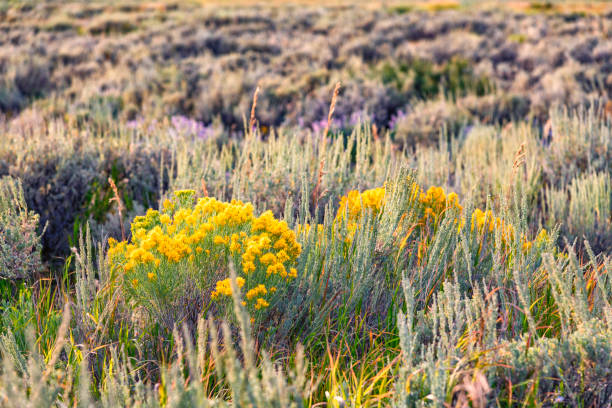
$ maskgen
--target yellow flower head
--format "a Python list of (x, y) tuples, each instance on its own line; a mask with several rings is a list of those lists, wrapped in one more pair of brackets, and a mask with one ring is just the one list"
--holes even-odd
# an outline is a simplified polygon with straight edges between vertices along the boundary
[(256, 297), (265, 295), (268, 293), (266, 288), (264, 284), (259, 284), (254, 288), (246, 292), (246, 299), (251, 300)]
[(255, 309), (257, 309), (257, 310), (265, 308), (269, 306), (269, 304), (266, 300), (262, 298), (258, 298), (256, 302)]
[(213, 238), (213, 243), (217, 245), (225, 245), (226, 243), (226, 239), (221, 236), (218, 235)]

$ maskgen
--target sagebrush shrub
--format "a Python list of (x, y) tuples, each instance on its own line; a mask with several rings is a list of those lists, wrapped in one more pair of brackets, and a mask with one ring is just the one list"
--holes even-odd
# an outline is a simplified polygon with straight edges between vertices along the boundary
[(609, 253), (612, 246), (612, 182), (608, 173), (593, 173), (574, 178), (568, 186), (559, 190), (552, 188), (547, 189), (545, 194), (548, 213), (548, 222), (552, 225), (559, 223), (567, 238), (571, 240), (577, 239), (582, 247), (582, 241), (586, 239), (597, 253), (603, 251)]
[(28, 210), (24, 197), (23, 189), (20, 182), (9, 177), (0, 178), (0, 279), (6, 279), (13, 280), (30, 278), (41, 271), (41, 242), (38, 229), (39, 225), (39, 216), (33, 212)]
[[(146, 141), (129, 139), (122, 134), (107, 135), (102, 139), (71, 135), (68, 129), (71, 123), (57, 121), (43, 124), (34, 119), (22, 119), (25, 123), (14, 126), (33, 126), (36, 137), (31, 137), (26, 133), (14, 133), (9, 130), (7, 143), (0, 146), (0, 176), (7, 175), (21, 179), (25, 199), (30, 209), (40, 214), (41, 223), (49, 226), (42, 238), (43, 253), (48, 260), (69, 254), (70, 239), (74, 238), (80, 226), (89, 220), (95, 225), (96, 239), (101, 240), (109, 236), (120, 237), (120, 229), (112, 226), (120, 224), (117, 219), (107, 219), (115, 213), (112, 199), (114, 195), (108, 181), (109, 177), (113, 179), (119, 188), (120, 197), (128, 213), (132, 214), (135, 209), (157, 206), (160, 194), (168, 186), (168, 173), (161, 170), (162, 164), (170, 162), (168, 148)], [(171, 162), (167, 167), (173, 168)]]

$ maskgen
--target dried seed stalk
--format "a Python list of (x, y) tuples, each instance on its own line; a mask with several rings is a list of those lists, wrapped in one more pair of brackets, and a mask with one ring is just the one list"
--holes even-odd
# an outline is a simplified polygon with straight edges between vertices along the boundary
[(331, 126), (331, 124), (333, 117), (333, 112), (334, 114), (337, 98), (341, 86), (341, 82), (337, 82), (335, 86), (330, 105), (330, 107), (328, 115), (327, 123), (323, 133), (324, 136), (328, 136), (327, 135)]
[(110, 201), (114, 201), (117, 203), (119, 216), (120, 226), (121, 226), (122, 240), (124, 241), (126, 240), (126, 236), (125, 229), (123, 222), (123, 212), (124, 208), (118, 192), (118, 190), (115, 183), (112, 178), (109, 177), (108, 181), (113, 191), (114, 196)]

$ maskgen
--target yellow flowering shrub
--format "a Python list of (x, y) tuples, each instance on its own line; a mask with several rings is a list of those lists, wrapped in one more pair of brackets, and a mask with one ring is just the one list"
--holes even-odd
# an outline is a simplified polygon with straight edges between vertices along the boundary
[(237, 270), (236, 284), (245, 294), (245, 307), (255, 315), (271, 305), (291, 280), (297, 277), (296, 262), (301, 250), (294, 233), (284, 221), (277, 220), (269, 210), (256, 218), (252, 204), (239, 201), (222, 202), (210, 197), (206, 197), (195, 200), (195, 192), (188, 190), (176, 191), (172, 201), (166, 200), (161, 211), (150, 210), (143, 216), (135, 218), (131, 227), (132, 237), (130, 242), (109, 241), (108, 257), (113, 268), (118, 270), (129, 293), (137, 300), (145, 304), (151, 303), (152, 298), (162, 298), (169, 303), (186, 281), (197, 286), (203, 295), (207, 293), (220, 309), (227, 309), (232, 293), (229, 277), (229, 264), (232, 260)]
[[(463, 207), (459, 202), (457, 194), (453, 192), (446, 194), (443, 188), (435, 186), (431, 186), (425, 193), (421, 193), (419, 199), (424, 211), (423, 220), (437, 222), (445, 213), (451, 209), (456, 209), (461, 219), (459, 220), (458, 231), (461, 231), (465, 223), (463, 215)], [(514, 240), (514, 226), (498, 217), (495, 217), (491, 210), (483, 211), (476, 207), (471, 216), (471, 232), (475, 232), (479, 234), (492, 234), (500, 230), (503, 244), (508, 244)]]
[[(447, 194), (442, 187), (432, 186), (425, 191), (415, 184), (414, 189), (414, 198), (418, 197), (418, 204), (415, 210), (419, 212), (416, 218), (421, 220), (416, 230), (425, 231), (426, 226), (431, 225), (435, 228), (451, 209), (457, 215), (457, 230), (461, 231), (466, 223), (463, 213), (463, 208), (456, 193), (452, 192)], [(348, 223), (348, 235), (345, 239), (350, 243), (358, 226), (359, 219), (364, 215), (366, 210), (371, 210), (376, 217), (383, 210), (385, 203), (385, 186), (365, 191), (361, 193), (355, 190), (342, 197), (340, 201), (340, 207), (336, 216), (336, 222), (343, 220), (347, 215)], [(490, 210), (484, 211), (480, 209), (475, 209), (471, 216), (471, 232), (478, 234), (482, 237), (495, 234), (498, 230), (501, 234), (502, 245), (508, 245), (515, 240), (514, 226), (499, 217), (495, 217)], [(529, 251), (535, 242), (545, 242), (548, 238), (544, 229), (533, 242), (524, 237), (521, 238), (524, 252)], [(410, 233), (400, 240), (399, 246), (400, 250), (406, 247), (408, 238), (418, 239), (419, 234), (414, 234), (413, 230), (409, 228)], [(427, 250), (427, 232), (416, 245), (420, 254)]]

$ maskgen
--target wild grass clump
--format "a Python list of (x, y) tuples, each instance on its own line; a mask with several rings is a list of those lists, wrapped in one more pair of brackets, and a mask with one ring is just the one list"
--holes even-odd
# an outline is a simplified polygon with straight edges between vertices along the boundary
[(548, 147), (550, 158), (546, 161), (545, 174), (551, 185), (558, 188), (568, 185), (575, 176), (597, 172), (610, 172), (612, 160), (612, 126), (602, 107), (594, 106), (588, 109), (582, 108), (573, 112), (560, 108), (551, 110), (551, 120), (544, 130), (543, 138)]
[[(540, 323), (532, 312), (524, 312), (525, 327), (514, 335), (504, 330), (500, 331), (497, 323), (504, 301), (498, 294), (486, 293), (485, 285), (470, 295), (463, 295), (456, 283), (445, 287), (433, 308), (425, 315), (419, 314), (414, 291), (406, 281), (404, 290), (409, 308), (408, 315), (401, 314), (400, 333), (403, 356), (402, 379), (397, 386), (397, 406), (412, 406), (420, 401), (433, 399), (438, 402), (484, 404), (488, 401), (511, 404), (520, 401), (540, 401), (551, 404), (607, 404), (610, 400), (610, 386), (609, 358), (610, 321), (605, 318), (601, 320), (591, 315), (587, 303), (579, 303), (580, 293), (573, 294), (561, 289), (582, 276), (582, 270), (578, 270), (579, 276), (568, 273), (575, 268), (562, 259), (557, 265), (548, 263), (547, 267), (560, 268), (552, 271), (553, 277), (551, 306), (573, 317), (572, 323), (563, 324), (562, 336), (552, 336), (549, 330), (543, 331), (536, 326)], [(579, 290), (584, 290), (603, 307), (602, 311), (609, 314), (609, 281), (603, 276), (603, 289), (591, 292), (584, 285)], [(530, 294), (517, 287), (519, 304), (529, 300), (521, 297)], [(609, 260), (604, 259), (593, 267), (607, 267)], [(550, 256), (545, 262), (554, 262)]]
[[(32, 330), (27, 331), (27, 354), (22, 355), (14, 349), (15, 344), (10, 332), (0, 339), (0, 351), (3, 356), (0, 378), (0, 401), (7, 407), (62, 405), (72, 400), (86, 406), (114, 407), (139, 405), (144, 407), (177, 406), (225, 407), (240, 404), (264, 407), (302, 407), (307, 405), (311, 384), (302, 349), (298, 349), (292, 368), (285, 371), (266, 355), (259, 361), (253, 360), (252, 350), (253, 346), (248, 319), (243, 316), (237, 300), (235, 309), (240, 316), (240, 345), (236, 348), (232, 334), (227, 324), (217, 325), (210, 321), (199, 320), (194, 338), (187, 330), (174, 330), (173, 337), (177, 349), (175, 362), (164, 367), (160, 375), (162, 382), (154, 387), (144, 381), (135, 373), (133, 363), (125, 353), (113, 348), (103, 373), (105, 379), (96, 396), (92, 391), (86, 358), (80, 365), (66, 367), (57, 364), (63, 351), (70, 347), (70, 340), (67, 336), (70, 319), (70, 310), (65, 309), (52, 354), (46, 360), (37, 350)], [(223, 382), (213, 383), (215, 377), (224, 378)], [(94, 351), (83, 350), (84, 356)]]
[[(450, 252), (453, 268), (432, 297), (423, 297), (421, 280), (422, 273), (437, 265), (438, 261), (416, 275), (404, 274), (403, 289), (407, 310), (401, 312), (398, 323), (402, 350), (401, 380), (397, 385), (397, 406), (411, 406), (430, 399), (439, 403), (470, 403), (483, 406), (488, 402), (507, 403), (530, 400), (573, 404), (609, 402), (608, 370), (599, 370), (608, 364), (609, 354), (604, 343), (609, 342), (610, 323), (608, 318), (596, 318), (597, 313), (610, 314), (610, 299), (608, 270), (610, 259), (604, 256), (592, 257), (584, 266), (579, 264), (573, 247), (566, 253), (558, 253), (554, 248), (554, 238), (542, 233), (533, 241), (508, 241), (524, 224), (520, 217), (513, 222), (512, 234), (506, 235), (493, 225), (490, 231), (495, 231), (495, 240), (475, 242), (463, 233), (455, 250)], [(521, 208), (512, 204), (506, 217)], [(577, 378), (591, 378), (595, 381), (587, 385)], [(488, 246), (491, 258), (481, 256)], [(583, 366), (579, 361), (592, 362)]]

